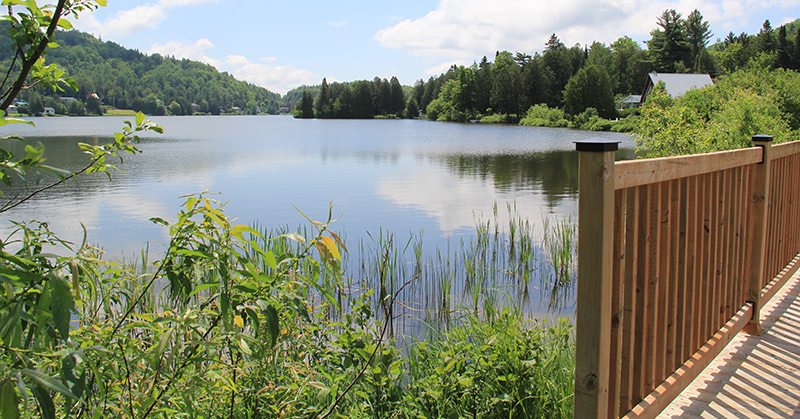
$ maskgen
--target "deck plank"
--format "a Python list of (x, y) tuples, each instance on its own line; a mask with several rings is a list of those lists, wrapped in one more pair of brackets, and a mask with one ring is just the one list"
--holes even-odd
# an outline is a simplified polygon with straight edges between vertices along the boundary
[(761, 311), (764, 333), (759, 337), (740, 332), (712, 362), (658, 417), (663, 418), (697, 417), (702, 418), (800, 418), (800, 273), (796, 273)]

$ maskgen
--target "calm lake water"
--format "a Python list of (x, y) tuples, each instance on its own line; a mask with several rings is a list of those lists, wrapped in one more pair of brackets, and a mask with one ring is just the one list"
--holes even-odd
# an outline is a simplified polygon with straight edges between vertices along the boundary
[[(140, 155), (127, 156), (110, 182), (104, 175), (83, 176), (4, 214), (4, 232), (12, 230), (7, 220), (47, 220), (52, 230), (74, 241), (81, 237), (81, 223), (86, 226), (90, 241), (102, 247), (110, 258), (135, 257), (148, 240), (155, 249), (168, 239), (165, 229), (148, 221), (151, 216), (174, 220), (182, 195), (206, 191), (217, 192), (219, 200), (228, 201), (225, 212), (238, 223), (296, 227), (305, 223), (297, 208), (315, 220), (325, 220), (330, 203), (340, 220), (332, 227), (351, 245), (382, 234), (395, 236), (397, 242), (406, 242), (411, 234), (421, 236), (424, 254), (455, 253), (458, 246), (476, 237), (475, 225), (497, 217), (500, 233), (507, 232), (509, 207), (532, 223), (533, 230), (541, 236), (543, 223), (576, 216), (577, 162), (573, 141), (598, 136), (622, 141), (623, 155), (632, 158), (633, 141), (628, 135), (500, 125), (458, 124), (411, 120), (298, 120), (285, 116), (228, 117), (156, 117), (152, 119), (164, 127), (164, 135), (150, 134), (143, 136)], [(0, 135), (19, 134), (44, 144), (49, 164), (75, 169), (85, 160), (75, 142), (103, 143), (129, 118), (87, 117), (83, 118), (34, 118), (36, 128), (14, 123), (0, 128)], [(533, 296), (526, 310), (537, 313), (544, 310), (539, 299)], [(562, 310), (572, 310), (567, 303)]]

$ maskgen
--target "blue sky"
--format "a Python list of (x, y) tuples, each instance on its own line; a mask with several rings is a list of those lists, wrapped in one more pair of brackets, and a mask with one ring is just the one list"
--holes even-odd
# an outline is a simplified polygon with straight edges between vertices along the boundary
[(697, 8), (710, 23), (715, 39), (724, 37), (729, 31), (757, 33), (766, 18), (776, 27), (800, 16), (800, 0), (645, 1), (631, 0), (564, 0), (547, 2), (524, 0), (396, 0), (392, 2), (357, 0), (317, 1), (294, 0), (166, 0), (122, 1), (108, 0), (108, 6), (82, 15), (75, 23), (77, 28), (140, 51), (204, 61), (243, 80), (260, 85), (281, 94), (297, 86), (318, 84), (324, 76), (330, 81), (348, 81), (397, 76), (401, 83), (411, 85), (418, 79), (437, 75), (453, 64), (468, 65), (486, 55), (491, 59), (497, 49), (532, 53), (541, 50), (550, 34), (555, 33), (568, 46), (599, 41), (609, 44), (624, 34), (638, 41), (646, 41), (663, 9), (674, 8), (685, 16)]

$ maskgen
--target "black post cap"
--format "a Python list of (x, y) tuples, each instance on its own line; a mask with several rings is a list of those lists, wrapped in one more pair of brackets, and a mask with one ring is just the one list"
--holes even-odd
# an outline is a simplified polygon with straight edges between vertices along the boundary
[(751, 137), (753, 142), (769, 142), (773, 141), (773, 136), (760, 134), (761, 135), (754, 135)]
[(619, 147), (620, 141), (601, 138), (590, 138), (590, 139), (574, 141), (577, 151), (582, 152), (598, 152), (617, 151)]

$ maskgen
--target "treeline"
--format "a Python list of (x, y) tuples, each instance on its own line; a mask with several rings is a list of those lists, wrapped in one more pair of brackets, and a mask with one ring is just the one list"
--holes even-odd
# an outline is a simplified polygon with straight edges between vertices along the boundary
[[(281, 96), (259, 86), (238, 80), (226, 73), (221, 73), (212, 66), (191, 60), (165, 57), (158, 54), (148, 55), (121, 46), (112, 42), (103, 42), (88, 34), (77, 31), (59, 31), (56, 37), (59, 47), (48, 49), (47, 62), (57, 64), (68, 71), (69, 75), (80, 86), (77, 90), (69, 88), (62, 92), (53, 92), (38, 88), (29, 89), (20, 98), (29, 103), (29, 113), (40, 114), (45, 106), (53, 107), (56, 113), (64, 114), (81, 112), (102, 113), (105, 106), (141, 111), (151, 115), (207, 113), (214, 114), (236, 112), (249, 114), (262, 113), (278, 113)], [(9, 38), (3, 37), (0, 41), (0, 67), (4, 74), (12, 63), (15, 52)], [(59, 100), (64, 97), (76, 99)]]
[(570, 121), (588, 110), (604, 118), (618, 117), (616, 101), (631, 94), (641, 94), (649, 72), (680, 73), (707, 73), (714, 77), (749, 67), (800, 69), (800, 40), (797, 34), (798, 21), (774, 30), (767, 20), (757, 35), (731, 35), (711, 47), (707, 46), (712, 34), (700, 12), (695, 10), (685, 18), (673, 10), (667, 10), (657, 19), (658, 28), (652, 31), (645, 50), (627, 36), (607, 45), (596, 41), (586, 48), (579, 45), (566, 47), (554, 33), (547, 42), (543, 53), (531, 55), (522, 53), (498, 52), (492, 63), (485, 57), (478, 63), (468, 67), (454, 65), (445, 73), (426, 82), (418, 81), (407, 103), (407, 115), (413, 115), (420, 111), (432, 120), (463, 121), (477, 119), (501, 122), (517, 122), (530, 112), (541, 113), (541, 104), (561, 109)]
[(296, 106), (295, 117), (302, 118), (335, 118), (339, 119), (358, 118), (370, 118), (380, 115), (391, 117), (402, 117), (406, 106), (406, 94), (403, 87), (395, 76), (391, 80), (381, 79), (376, 77), (371, 81), (364, 80), (350, 83), (342, 83), (334, 82), (329, 85), (324, 78), (315, 95), (307, 89), (303, 89), (301, 98)]
[[(657, 28), (651, 32), (645, 49), (626, 35), (607, 45), (600, 42), (568, 47), (553, 33), (549, 38), (542, 53), (497, 52), (493, 60), (486, 57), (470, 66), (454, 66), (441, 75), (417, 82), (405, 97), (405, 108), (386, 107), (392, 83), (376, 79), (372, 82), (336, 83), (328, 87), (325, 96), (321, 86), (300, 89), (294, 92), (297, 98), (296, 116), (326, 118), (358, 118), (391, 115), (410, 118), (424, 116), (429, 119), (446, 121), (519, 122), (532, 125), (567, 126), (596, 129), (609, 129), (612, 124), (598, 120), (628, 115), (631, 111), (619, 112), (618, 100), (632, 94), (642, 94), (649, 72), (680, 73), (708, 73), (714, 78), (746, 67), (800, 69), (800, 39), (797, 35), (800, 19), (775, 30), (767, 20), (758, 34), (730, 34), (723, 40), (709, 46), (712, 35), (709, 24), (697, 9), (685, 17), (670, 8), (657, 18)], [(633, 128), (632, 122), (622, 129)]]

